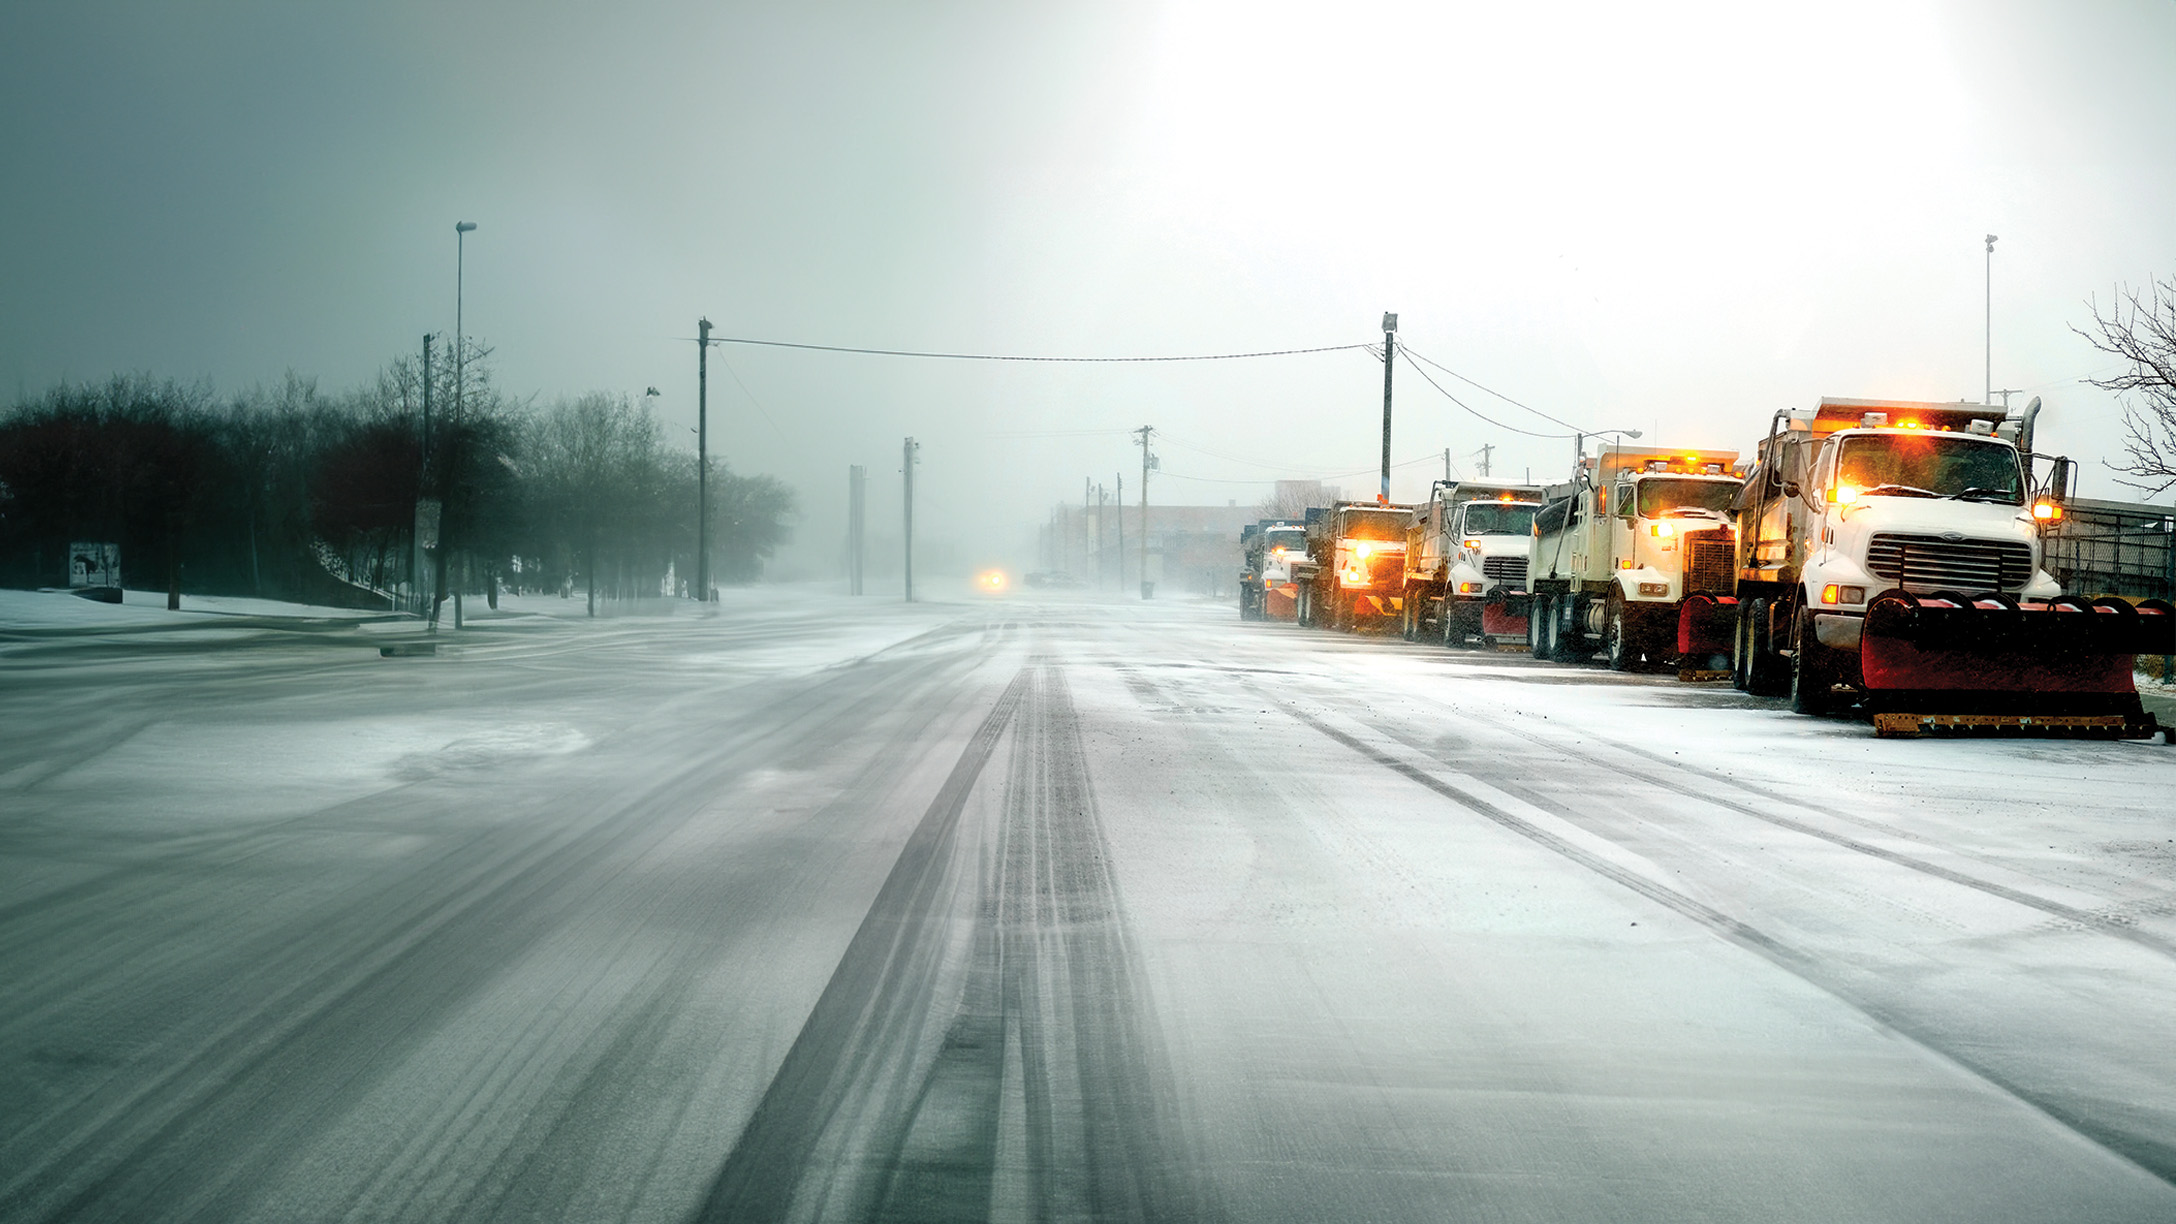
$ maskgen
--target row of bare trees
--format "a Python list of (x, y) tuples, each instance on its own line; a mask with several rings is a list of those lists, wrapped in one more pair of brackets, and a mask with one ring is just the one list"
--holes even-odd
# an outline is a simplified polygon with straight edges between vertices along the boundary
[[(596, 393), (539, 404), (507, 398), (492, 383), (487, 350), (470, 351), (457, 410), (450, 361), (395, 360), (366, 387), (331, 396), (299, 378), (221, 398), (204, 386), (126, 376), (96, 385), (60, 385), (0, 413), (0, 585), (47, 586), (65, 582), (68, 547), (75, 542), (117, 541), (129, 585), (384, 607), (433, 584), (429, 554), (418, 554), (418, 507), (436, 504), (449, 589), (495, 596), (501, 585), (607, 597), (682, 592), (692, 575), (696, 532), (695, 457), (671, 446), (649, 411), (624, 395)], [(712, 556), (720, 582), (752, 581), (787, 536), (795, 511), (793, 492), (770, 477), (734, 474), (712, 463)]]

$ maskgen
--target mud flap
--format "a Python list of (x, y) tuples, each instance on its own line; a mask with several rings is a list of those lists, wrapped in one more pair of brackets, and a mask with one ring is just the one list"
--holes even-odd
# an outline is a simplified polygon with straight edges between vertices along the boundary
[(1482, 605), (1481, 616), (1481, 632), (1496, 649), (1522, 651), (1527, 650), (1528, 618), (1524, 611), (1514, 614), (1505, 600), (1492, 600)]
[(1729, 679), (1731, 675), (1730, 663), (1738, 602), (1735, 597), (1697, 594), (1686, 597), (1680, 604), (1675, 645), (1679, 679), (1686, 681)]
[(1918, 597), (1890, 590), (1868, 608), (1859, 652), (1865, 702), (1881, 735), (2001, 733), (2146, 737), (2159, 730), (2154, 716), (2144, 712), (2133, 683), (2134, 655), (2176, 650), (2176, 610), (2164, 601), (2064, 598), (2026, 604), (2000, 595), (1971, 596), (1947, 592)]

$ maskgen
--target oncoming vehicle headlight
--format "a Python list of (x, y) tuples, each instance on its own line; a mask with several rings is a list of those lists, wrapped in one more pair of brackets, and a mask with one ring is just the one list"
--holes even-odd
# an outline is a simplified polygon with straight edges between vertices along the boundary
[(1004, 591), (1008, 584), (1007, 576), (1001, 570), (990, 570), (978, 575), (976, 582), (978, 587), (987, 592), (995, 593)]

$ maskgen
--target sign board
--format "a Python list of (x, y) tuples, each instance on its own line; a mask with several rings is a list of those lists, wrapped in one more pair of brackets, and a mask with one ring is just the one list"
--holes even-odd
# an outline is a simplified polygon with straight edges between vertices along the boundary
[(69, 547), (69, 585), (71, 589), (98, 587), (121, 587), (118, 543), (104, 542), (74, 542)]
[(415, 525), (415, 541), (417, 547), (426, 550), (435, 550), (438, 546), (441, 512), (441, 503), (436, 499), (422, 499), (417, 502)]

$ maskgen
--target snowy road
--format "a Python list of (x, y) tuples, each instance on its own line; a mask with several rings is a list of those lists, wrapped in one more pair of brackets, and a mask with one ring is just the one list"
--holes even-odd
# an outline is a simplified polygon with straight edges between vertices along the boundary
[(1238, 622), (1223, 606), (1003, 600), (909, 607), (802, 594), (746, 596), (717, 619), (483, 619), (438, 658), (378, 658), (369, 626), (244, 620), (107, 633), (0, 629), (0, 1219), (15, 1220), (2046, 1220), (2176, 1220), (2176, 750), (2149, 744), (1877, 741), (1862, 723), (1806, 720), (1722, 688)]

